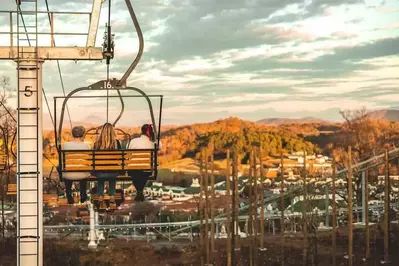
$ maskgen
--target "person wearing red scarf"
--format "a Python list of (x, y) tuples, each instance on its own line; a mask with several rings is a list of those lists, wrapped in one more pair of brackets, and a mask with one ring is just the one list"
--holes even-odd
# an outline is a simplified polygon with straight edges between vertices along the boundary
[[(140, 137), (132, 139), (128, 145), (128, 149), (154, 149), (155, 142), (155, 136), (153, 128), (151, 124), (144, 124), (141, 128), (141, 133)], [(151, 173), (142, 171), (132, 170), (133, 171), (128, 171), (128, 175), (132, 177), (132, 181), (136, 189), (137, 195), (136, 193), (135, 201), (144, 201), (144, 196), (143, 191), (146, 184)], [(162, 145), (160, 141), (158, 149), (162, 149)]]

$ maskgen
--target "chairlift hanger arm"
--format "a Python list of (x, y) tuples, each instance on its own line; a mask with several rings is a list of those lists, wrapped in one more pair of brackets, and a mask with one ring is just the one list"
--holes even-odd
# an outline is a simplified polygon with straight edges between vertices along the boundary
[(124, 112), (125, 105), (123, 99), (123, 98), (119, 89), (117, 89), (117, 91), (121, 104), (121, 111), (116, 119), (116, 120), (111, 124), (115, 127), (117, 123), (121, 118)]
[(120, 86), (125, 86), (128, 78), (139, 62), (142, 56), (144, 48), (144, 40), (142, 32), (138, 21), (133, 8), (131, 4), (130, 0), (125, 0), (126, 4), (127, 7), (134, 24), (139, 40), (139, 50), (137, 55), (135, 59), (128, 69), (127, 70), (117, 85)]
[[(117, 82), (116, 87), (125, 87), (128, 78), (135, 68), (139, 62), (142, 56), (144, 48), (144, 40), (142, 32), (139, 23), (132, 6), (130, 0), (125, 0), (126, 5), (131, 17), (135, 27), (138, 36), (139, 42), (139, 50), (136, 57), (132, 63), (126, 71), (122, 78)], [(107, 59), (107, 65), (109, 65), (110, 58), (113, 58), (114, 51), (114, 47), (113, 38), (111, 31), (111, 27), (112, 26), (108, 25), (106, 37), (106, 45), (107, 49), (104, 54)], [(117, 90), (119, 96), (120, 96), (121, 107), (121, 111), (116, 120), (112, 123), (114, 127), (122, 116), (124, 112), (124, 102), (119, 90)], [(109, 79), (108, 74), (106, 79)], [(110, 17), (109, 20), (110, 22)]]

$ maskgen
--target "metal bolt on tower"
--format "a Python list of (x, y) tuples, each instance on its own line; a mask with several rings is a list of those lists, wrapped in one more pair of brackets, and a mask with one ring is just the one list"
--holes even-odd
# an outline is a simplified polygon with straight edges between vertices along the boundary
[[(0, 35), (8, 34), (10, 38), (10, 45), (6, 47), (0, 47), (0, 59), (7, 60), (14, 60), (17, 64), (18, 90), (17, 108), (18, 114), (17, 128), (18, 132), (17, 149), (17, 215), (18, 219), (17, 232), (17, 265), (28, 266), (43, 266), (43, 233), (42, 208), (43, 202), (42, 195), (43, 191), (42, 160), (43, 148), (42, 129), (42, 67), (45, 60), (103, 60), (102, 48), (94, 48), (101, 7), (104, 0), (93, 0), (93, 7), (92, 12), (56, 12), (38, 11), (38, 0), (16, 0), (17, 11), (0, 11), (0, 15), (9, 15), (10, 23), (10, 32), (5, 33), (1, 32)], [(87, 34), (87, 47), (55, 47), (54, 40), (54, 35), (81, 35), (81, 33), (55, 33), (53, 17), (58, 14), (69, 15), (85, 15), (90, 16), (90, 25)], [(50, 23), (50, 32), (38, 32), (38, 13), (49, 15)], [(39, 36), (51, 34), (51, 43), (47, 46), (40, 46)], [(15, 15), (17, 28), (14, 32), (14, 23)], [(17, 45), (13, 45), (16, 37)]]

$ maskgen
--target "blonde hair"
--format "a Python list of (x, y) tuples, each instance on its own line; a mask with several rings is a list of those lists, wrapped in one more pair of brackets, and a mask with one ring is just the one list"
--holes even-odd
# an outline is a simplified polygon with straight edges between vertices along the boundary
[(105, 124), (104, 124), (101, 130), (101, 132), (94, 144), (94, 149), (105, 150), (115, 150), (117, 141), (116, 137), (116, 133), (112, 124), (108, 123), (107, 123)]

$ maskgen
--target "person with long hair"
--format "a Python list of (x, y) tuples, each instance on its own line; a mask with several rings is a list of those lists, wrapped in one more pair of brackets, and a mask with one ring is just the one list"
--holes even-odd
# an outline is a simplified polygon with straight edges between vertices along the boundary
[[(99, 150), (112, 150), (121, 149), (121, 145), (117, 139), (115, 130), (112, 124), (106, 122), (102, 127), (99, 135), (93, 146), (94, 149)], [(105, 181), (108, 181), (109, 187), (108, 194), (113, 200), (113, 196), (116, 192), (115, 186), (116, 188), (116, 178), (119, 174), (119, 171), (111, 172), (107, 172), (95, 171), (95, 175), (98, 180), (97, 193), (100, 197), (104, 197), (104, 187)]]
[[(155, 137), (154, 130), (151, 124), (144, 124), (141, 128), (141, 133), (140, 137), (132, 139), (128, 145), (128, 149), (155, 149)], [(149, 178), (152, 173), (151, 172), (135, 170), (128, 171), (128, 173), (132, 178), (132, 181), (136, 189), (136, 194), (135, 201), (144, 201), (144, 196), (143, 191), (146, 184)], [(162, 149), (162, 145), (160, 141), (158, 149)]]

